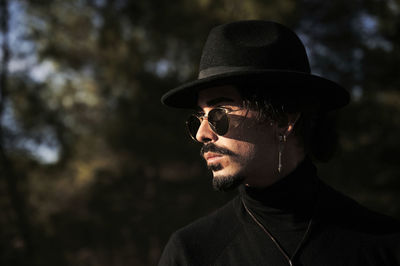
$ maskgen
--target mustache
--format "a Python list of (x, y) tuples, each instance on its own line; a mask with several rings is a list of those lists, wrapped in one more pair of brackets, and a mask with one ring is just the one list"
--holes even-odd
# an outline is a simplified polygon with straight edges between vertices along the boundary
[(212, 143), (208, 143), (203, 145), (200, 150), (200, 154), (203, 158), (204, 157), (204, 153), (209, 152), (217, 153), (218, 154), (225, 155), (236, 156), (236, 154), (229, 150), (225, 148), (219, 147)]

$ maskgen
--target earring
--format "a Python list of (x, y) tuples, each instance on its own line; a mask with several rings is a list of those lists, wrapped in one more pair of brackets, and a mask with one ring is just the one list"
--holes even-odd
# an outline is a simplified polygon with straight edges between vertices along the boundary
[(278, 172), (281, 173), (282, 167), (282, 156), (284, 145), (286, 141), (287, 140), (286, 135), (279, 135), (279, 144), (278, 161)]

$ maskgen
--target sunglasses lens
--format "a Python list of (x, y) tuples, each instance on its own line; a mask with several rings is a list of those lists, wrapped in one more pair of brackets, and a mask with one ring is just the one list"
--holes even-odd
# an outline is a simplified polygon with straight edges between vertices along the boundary
[[(212, 130), (217, 134), (221, 136), (226, 134), (229, 128), (229, 119), (227, 115), (225, 110), (217, 108), (210, 111), (208, 115), (208, 122)], [(191, 115), (186, 122), (187, 129), (191, 137), (195, 140), (196, 140), (196, 136), (201, 123), (200, 119), (196, 116), (195, 115)]]
[(208, 120), (212, 128), (217, 134), (221, 136), (226, 134), (229, 128), (229, 120), (225, 110), (221, 109), (214, 109), (209, 112), (208, 116)]
[(201, 123), (199, 119), (196, 116), (192, 115), (191, 115), (186, 122), (187, 128), (190, 135), (195, 141), (196, 139), (196, 135)]

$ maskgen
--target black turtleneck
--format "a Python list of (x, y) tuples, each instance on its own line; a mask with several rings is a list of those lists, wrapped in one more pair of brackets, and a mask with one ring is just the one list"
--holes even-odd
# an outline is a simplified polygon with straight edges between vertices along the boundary
[(318, 189), (316, 173), (316, 169), (309, 159), (305, 159), (292, 173), (267, 188), (255, 188), (242, 185), (239, 189), (242, 200), (257, 219), (276, 238), (279, 243), (290, 256), (292, 255), (303, 238), (315, 211)]

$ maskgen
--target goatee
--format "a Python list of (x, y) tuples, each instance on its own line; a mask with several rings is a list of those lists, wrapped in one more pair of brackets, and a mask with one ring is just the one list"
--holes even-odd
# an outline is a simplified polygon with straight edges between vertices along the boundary
[(227, 192), (237, 188), (238, 186), (242, 184), (244, 180), (244, 176), (240, 175), (234, 175), (230, 176), (225, 176), (213, 177), (213, 178), (212, 182), (214, 190), (219, 191)]
[[(212, 182), (214, 190), (219, 191), (224, 191), (224, 192), (232, 190), (236, 188), (243, 182), (244, 178), (242, 175), (233, 175), (229, 176), (223, 176), (215, 177), (214, 175)], [(212, 143), (208, 143), (203, 145), (200, 151), (200, 155), (204, 158), (204, 153), (211, 152), (219, 154), (233, 157), (237, 157), (237, 155), (231, 151), (225, 148), (219, 147)], [(208, 169), (214, 172), (216, 172), (223, 169), (223, 166), (220, 164), (212, 164), (208, 165)]]

